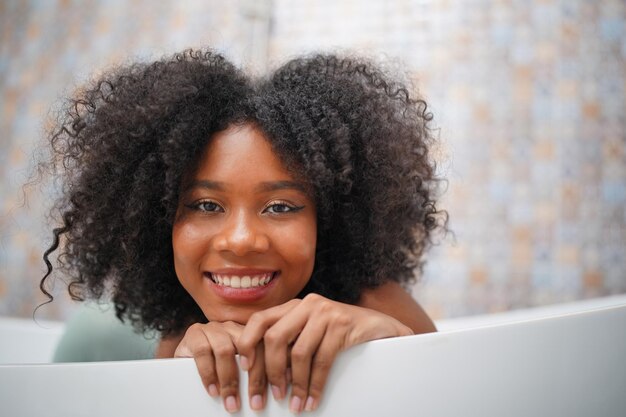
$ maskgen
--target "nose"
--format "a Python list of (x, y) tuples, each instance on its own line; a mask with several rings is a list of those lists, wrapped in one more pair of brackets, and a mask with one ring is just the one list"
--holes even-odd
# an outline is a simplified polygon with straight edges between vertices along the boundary
[(256, 214), (250, 214), (243, 210), (239, 210), (230, 214), (224, 221), (224, 226), (214, 239), (214, 249), (218, 251), (229, 251), (238, 256), (243, 256), (251, 252), (262, 253), (269, 249), (269, 238), (256, 218)]

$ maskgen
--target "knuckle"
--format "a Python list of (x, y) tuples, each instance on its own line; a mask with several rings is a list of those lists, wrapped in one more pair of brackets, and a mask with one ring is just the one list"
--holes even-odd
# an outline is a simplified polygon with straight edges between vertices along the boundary
[(327, 314), (332, 313), (335, 308), (335, 304), (331, 301), (326, 299), (322, 300), (320, 300), (317, 305), (317, 309), (318, 313), (323, 314)]
[(238, 353), (246, 355), (246, 356), (255, 351), (256, 348), (259, 342), (257, 340), (256, 344), (254, 339), (248, 337), (244, 338), (240, 336), (235, 342), (236, 347), (238, 351)]
[(332, 364), (333, 361), (331, 359), (324, 356), (316, 356), (313, 360), (313, 362), (312, 367), (319, 371), (323, 372), (327, 372), (331, 368)]
[(250, 359), (250, 356), (254, 355), (256, 358), (255, 352), (255, 348), (254, 346), (247, 342), (238, 342), (237, 345), (237, 353)]
[(213, 354), (213, 350), (209, 344), (205, 343), (200, 345), (194, 346), (191, 350), (193, 357), (209, 356)]
[(239, 327), (238, 323), (232, 321), (228, 321), (221, 324), (226, 328), (231, 329), (236, 329)]
[(203, 325), (204, 326), (206, 325), (197, 322), (190, 325), (187, 330), (188, 332), (191, 331), (196, 331), (202, 329)]
[(313, 308), (317, 314), (326, 314), (332, 312), (336, 307), (336, 303), (318, 294), (312, 293), (304, 297), (303, 302), (306, 303), (309, 308)]
[(333, 318), (333, 323), (334, 323), (339, 326), (343, 327), (348, 326), (350, 325), (352, 321), (352, 317), (348, 314), (343, 313), (339, 312), (339, 313), (335, 314)]
[[(291, 306), (292, 304), (293, 306), (297, 305), (303, 301), (301, 300), (296, 298), (287, 302), (286, 304)], [(306, 298), (308, 295), (304, 297)], [(311, 295), (310, 293), (309, 295)]]
[(257, 325), (262, 324), (264, 320), (264, 316), (263, 312), (257, 311), (252, 314), (249, 318), (247, 324), (248, 325), (252, 324), (253, 325)]
[(309, 357), (311, 353), (309, 349), (305, 346), (297, 345), (297, 344), (292, 348), (291, 353), (291, 357), (292, 363), (301, 363), (307, 360)]
[(267, 331), (263, 337), (264, 342), (266, 346), (274, 346), (278, 345), (282, 342), (285, 337), (286, 336), (282, 335), (278, 332), (272, 329), (271, 329)]
[(307, 394), (309, 390), (309, 386), (299, 381), (293, 381), (292, 384), (292, 393), (301, 397), (306, 397)]
[(310, 302), (318, 302), (324, 300), (325, 298), (318, 294), (314, 293), (308, 293), (303, 299), (303, 301)]
[(181, 342), (177, 347), (174, 354), (174, 357), (193, 357), (193, 353), (187, 345)]
[(237, 350), (239, 354), (247, 354), (251, 352), (253, 350), (254, 346), (253, 346), (251, 341), (249, 340), (244, 340), (240, 338), (240, 339), (236, 340)]
[(256, 393), (261, 392), (266, 388), (267, 382), (267, 381), (264, 375), (258, 375), (260, 376), (253, 377), (251, 376), (248, 381), (249, 391)]
[(281, 373), (281, 371), (277, 369), (268, 369), (266, 372), (267, 380), (271, 383), (277, 385), (281, 384), (284, 381), (285, 377), (285, 373), (284, 368)]
[(196, 357), (210, 355), (212, 354), (212, 350), (210, 345), (206, 341), (203, 343), (199, 343), (196, 341), (192, 343), (187, 341), (182, 341), (178, 346), (175, 351), (175, 357)]
[(224, 343), (225, 344), (220, 344), (214, 347), (213, 350), (216, 356), (221, 357), (234, 356), (236, 352), (236, 351), (233, 345)]
[(199, 373), (202, 381), (204, 385), (208, 387), (210, 384), (216, 382), (216, 376), (214, 372), (209, 371), (205, 370), (200, 370), (199, 368)]
[(201, 326), (203, 325), (194, 324), (187, 329), (183, 338), (175, 350), (175, 357), (194, 357), (213, 354), (212, 353), (211, 345), (205, 336)]
[(238, 337), (240, 336), (243, 329), (241, 325), (237, 323), (232, 321), (228, 321), (223, 324), (224, 328), (225, 329), (227, 333), (229, 333), (231, 337)]
[(185, 332), (184, 338), (187, 338), (192, 337), (195, 335), (202, 334), (203, 332), (202, 327), (203, 325), (199, 323), (195, 323), (190, 326), (189, 326)]
[(309, 395), (310, 395), (315, 398), (319, 398), (321, 397), (323, 392), (324, 386), (323, 384), (312, 380), (310, 383), (308, 391), (309, 391)]
[(231, 379), (226, 381), (220, 382), (220, 387), (222, 391), (222, 393), (226, 392), (228, 393), (237, 392), (239, 388), (239, 381), (236, 379)]

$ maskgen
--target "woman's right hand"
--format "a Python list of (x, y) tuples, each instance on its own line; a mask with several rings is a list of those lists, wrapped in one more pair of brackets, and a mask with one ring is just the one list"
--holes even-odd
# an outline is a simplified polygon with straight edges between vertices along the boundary
[[(237, 411), (241, 408), (239, 388), (238, 368), (235, 357), (237, 350), (235, 342), (243, 331), (244, 326), (234, 322), (211, 322), (204, 324), (197, 323), (189, 327), (174, 353), (174, 357), (193, 357), (203, 384), (212, 397), (221, 396), (226, 410), (232, 413)], [(264, 361), (256, 359), (249, 373), (249, 383), (248, 390), (250, 407), (254, 410), (262, 410), (266, 404), (267, 382)], [(256, 358), (264, 358), (263, 344), (257, 346)]]

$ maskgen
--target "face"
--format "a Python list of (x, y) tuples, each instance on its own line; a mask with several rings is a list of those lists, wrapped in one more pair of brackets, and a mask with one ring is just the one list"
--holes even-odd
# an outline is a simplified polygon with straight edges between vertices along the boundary
[(281, 304), (294, 298), (305, 286), (313, 271), (316, 242), (316, 214), (313, 202), (303, 186), (285, 167), (273, 151), (269, 142), (262, 132), (252, 125), (231, 127), (214, 135), (205, 147), (196, 168), (184, 182), (172, 235), (175, 269), (180, 282), (200, 307), (209, 320), (245, 323), (253, 312)]

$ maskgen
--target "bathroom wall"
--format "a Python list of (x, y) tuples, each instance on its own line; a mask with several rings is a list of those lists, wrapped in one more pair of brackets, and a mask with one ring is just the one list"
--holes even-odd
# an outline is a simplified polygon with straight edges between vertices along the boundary
[(414, 294), (436, 318), (490, 312), (626, 292), (626, 13), (624, 1), (523, 0), (421, 1), (337, 1), (295, 2), (279, 0), (274, 3), (274, 27), (270, 39), (270, 56), (275, 60), (309, 50), (337, 47), (367, 51), (375, 57), (388, 56), (409, 68), (413, 80), (432, 107), (442, 148), (437, 150), (441, 175), (449, 180), (442, 204), (450, 213), (450, 228), (454, 233), (430, 254), (428, 267)]
[[(191, 47), (210, 45), (224, 53), (237, 64), (251, 68), (264, 67), (267, 54), (267, 31), (259, 20), (269, 2), (225, 2), (217, 0), (163, 1), (134, 0), (38, 1), (8, 0), (0, 3), (0, 315), (31, 316), (35, 307), (46, 299), (40, 294), (38, 283), (45, 270), (41, 257), (51, 240), (51, 230), (44, 218), (54, 193), (54, 187), (48, 183), (35, 187), (21, 187), (32, 173), (33, 152), (42, 140), (44, 130), (65, 96), (86, 80), (106, 68), (134, 59), (147, 59)], [(64, 318), (73, 307), (65, 293), (65, 284), (59, 281), (53, 291), (59, 299), (38, 311), (37, 318)]]
[[(184, 1), (92, 1), (84, 2), (60, 1), (0, 2), (0, 314), (30, 316), (35, 305), (42, 301), (37, 286), (43, 267), (41, 253), (49, 242), (49, 231), (42, 220), (53, 188), (26, 187), (27, 206), (22, 205), (22, 184), (27, 177), (32, 153), (55, 103), (94, 71), (133, 57), (143, 59), (191, 46), (212, 45), (242, 66), (258, 72), (278, 64), (287, 57), (313, 50), (354, 49), (408, 71), (408, 75), (431, 106), (440, 146), (434, 150), (447, 188), (440, 205), (449, 212), (451, 233), (429, 254), (427, 268), (413, 292), (435, 318), (483, 313), (626, 292), (626, 9), (623, 1), (514, 0), (384, 1)], [(61, 281), (55, 290), (63, 300), (42, 308), (37, 317), (64, 317), (72, 307), (64, 297)]]

